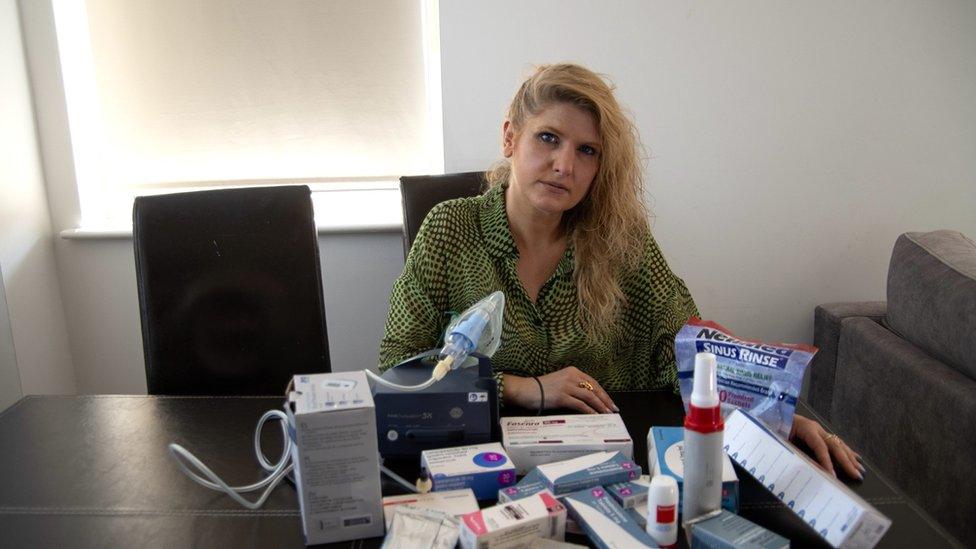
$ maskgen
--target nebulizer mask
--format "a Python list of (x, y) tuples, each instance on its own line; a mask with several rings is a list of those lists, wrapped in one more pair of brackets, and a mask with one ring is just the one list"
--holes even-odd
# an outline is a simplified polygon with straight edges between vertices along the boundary
[(391, 382), (368, 370), (365, 373), (376, 382), (398, 390), (413, 391), (425, 389), (444, 377), (449, 371), (466, 366), (466, 360), (470, 354), (477, 352), (490, 358), (499, 346), (501, 337), (505, 298), (501, 291), (496, 291), (474, 304), (450, 322), (445, 331), (444, 344), (439, 353), (437, 364), (428, 380), (418, 385), (406, 386)]

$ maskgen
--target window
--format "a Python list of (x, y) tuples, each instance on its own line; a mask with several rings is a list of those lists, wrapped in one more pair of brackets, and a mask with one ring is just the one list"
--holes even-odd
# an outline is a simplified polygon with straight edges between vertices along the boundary
[(249, 184), (303, 183), (315, 189), (392, 188), (400, 175), (443, 172), (436, 0), (64, 0), (54, 5), (83, 226), (96, 226), (130, 218), (132, 196), (183, 189)]

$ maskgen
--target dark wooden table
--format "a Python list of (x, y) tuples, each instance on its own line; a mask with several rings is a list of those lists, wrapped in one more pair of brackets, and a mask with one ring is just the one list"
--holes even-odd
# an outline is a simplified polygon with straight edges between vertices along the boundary
[[(285, 483), (278, 487), (261, 510), (245, 510), (223, 494), (204, 489), (184, 476), (166, 451), (167, 443), (177, 442), (187, 447), (232, 485), (251, 483), (262, 477), (252, 449), (253, 429), (263, 411), (281, 406), (282, 399), (264, 397), (43, 396), (29, 396), (0, 413), (0, 547), (168, 546), (279, 547), (303, 545), (295, 487)], [(869, 464), (865, 481), (848, 483), (859, 494), (894, 521), (879, 547), (933, 547), (959, 544)], [(651, 425), (679, 425), (683, 417), (679, 398), (664, 392), (613, 392), (634, 442), (635, 459), (646, 468), (646, 432)], [(791, 539), (796, 547), (820, 543), (809, 528), (745, 473), (739, 470), (741, 511), (743, 516)], [(262, 442), (268, 457), (277, 457), (281, 447), (281, 432), (274, 423), (267, 425)], [(339, 544), (343, 547), (379, 547), (382, 537)], [(384, 493), (397, 493), (396, 484), (384, 482)]]

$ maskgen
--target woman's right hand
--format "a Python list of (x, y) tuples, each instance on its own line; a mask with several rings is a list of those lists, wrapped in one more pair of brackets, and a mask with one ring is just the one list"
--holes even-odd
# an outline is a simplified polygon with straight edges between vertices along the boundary
[[(545, 393), (544, 408), (566, 408), (589, 414), (598, 413), (610, 413), (620, 411), (606, 392), (595, 379), (573, 366), (569, 366), (539, 377)], [(533, 378), (526, 378), (505, 374), (504, 379), (504, 399), (506, 403), (528, 409), (538, 409), (541, 405), (539, 386)]]

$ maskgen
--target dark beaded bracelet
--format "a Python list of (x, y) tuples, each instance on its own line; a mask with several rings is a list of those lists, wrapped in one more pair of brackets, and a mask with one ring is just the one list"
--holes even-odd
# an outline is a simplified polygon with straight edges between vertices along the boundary
[(545, 393), (541, 382), (536, 375), (532, 377), (537, 383), (539, 387), (540, 393), (540, 403), (537, 415), (541, 415), (545, 407)]

